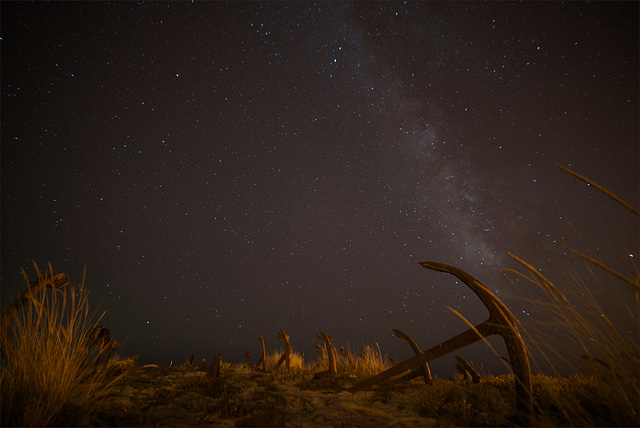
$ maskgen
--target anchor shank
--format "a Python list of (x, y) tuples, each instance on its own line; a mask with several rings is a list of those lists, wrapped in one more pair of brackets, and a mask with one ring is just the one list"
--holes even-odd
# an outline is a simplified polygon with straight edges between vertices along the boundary
[(492, 334), (495, 334), (489, 320), (487, 320), (475, 327), (475, 329), (470, 329), (451, 338), (442, 343), (424, 351), (422, 355), (425, 361), (428, 362), (449, 354), (476, 342), (482, 338)]
[(348, 390), (351, 392), (359, 391), (376, 384), (384, 380), (394, 377), (419, 366), (424, 363), (434, 360), (480, 340), (478, 332), (483, 336), (494, 334), (488, 320), (476, 326), (476, 330), (470, 329), (446, 341), (427, 350), (422, 353), (391, 368), (359, 383)]

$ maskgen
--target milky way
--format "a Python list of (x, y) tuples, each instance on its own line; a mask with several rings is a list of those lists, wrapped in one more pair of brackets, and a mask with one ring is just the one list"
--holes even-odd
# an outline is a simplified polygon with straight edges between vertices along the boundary
[[(222, 354), (226, 361), (240, 361), (247, 348), (257, 354), (261, 334), (269, 350), (281, 347), (275, 333), (283, 327), (296, 350), (313, 359), (317, 331), (325, 331), (340, 345), (378, 344), (395, 359), (412, 355), (406, 344), (392, 336), (392, 328), (402, 329), (425, 349), (467, 328), (448, 306), (479, 323), (487, 311), (465, 285), (418, 265), (427, 260), (454, 265), (477, 277), (502, 298), (525, 324), (529, 317), (521, 298), (534, 298), (530, 290), (499, 269), (516, 266), (507, 253), (518, 254), (553, 277), (566, 267), (584, 269), (564, 247), (576, 248), (624, 270), (638, 265), (638, 221), (613, 201), (553, 165), (565, 165), (603, 185), (633, 205), (638, 207), (638, 4), (410, 2), (176, 3), (90, 3), (62, 4), (2, 3), (2, 306), (22, 288), (20, 266), (33, 276), (32, 260), (66, 274), (77, 285), (85, 268), (93, 306), (108, 311), (103, 321), (123, 344), (122, 352), (148, 362), (167, 363)], [(498, 373), (505, 368), (481, 343), (459, 354)], [(435, 372), (446, 377), (453, 372), (452, 356), (434, 364)]]

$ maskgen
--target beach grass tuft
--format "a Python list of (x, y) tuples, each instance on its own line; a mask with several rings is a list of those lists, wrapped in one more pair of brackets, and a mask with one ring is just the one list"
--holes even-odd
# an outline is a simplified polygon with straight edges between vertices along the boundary
[[(587, 426), (611, 425), (618, 426), (639, 426), (640, 309), (638, 298), (639, 281), (638, 266), (622, 256), (624, 273), (595, 258), (580, 251), (565, 247), (568, 257), (577, 256), (584, 263), (575, 267), (560, 265), (557, 277), (552, 279), (535, 266), (512, 254), (508, 254), (520, 265), (519, 269), (503, 269), (515, 275), (519, 295), (528, 297), (519, 299), (537, 319), (520, 327), (531, 354), (532, 365), (538, 372), (553, 374), (553, 377), (538, 375), (534, 384), (534, 398), (541, 424)], [(586, 182), (638, 216), (639, 212), (605, 188), (558, 164), (561, 169)], [(534, 286), (524, 292), (522, 286)], [(531, 298), (530, 289), (538, 295)]]
[(105, 364), (105, 354), (98, 352), (88, 352), (86, 347), (91, 329), (97, 326), (102, 316), (95, 318), (89, 310), (88, 292), (83, 282), (79, 287), (69, 287), (58, 290), (46, 288), (31, 296), (30, 301), (17, 315), (8, 328), (8, 333), (13, 345), (11, 355), (3, 362), (1, 374), (2, 412), (2, 426), (75, 426), (88, 424), (95, 403), (113, 390), (128, 371), (116, 363), (117, 370), (111, 370), (109, 364)]

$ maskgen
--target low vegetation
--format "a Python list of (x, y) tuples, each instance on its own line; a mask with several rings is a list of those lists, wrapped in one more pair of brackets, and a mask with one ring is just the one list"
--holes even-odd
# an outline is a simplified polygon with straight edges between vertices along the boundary
[[(317, 375), (328, 370), (328, 361), (320, 357), (307, 361), (293, 350), (289, 367), (274, 368), (285, 350), (271, 351), (266, 357), (266, 373), (248, 365), (222, 364), (219, 376), (208, 374), (207, 367), (195, 368), (190, 364), (174, 367), (139, 367), (134, 359), (107, 358), (104, 352), (88, 352), (87, 343), (100, 318), (89, 312), (88, 293), (83, 283), (80, 287), (44, 290), (33, 296), (7, 330), (13, 346), (10, 357), (3, 361), (1, 375), (2, 426), (271, 426), (288, 425), (403, 426), (513, 426), (516, 407), (513, 375), (484, 377), (478, 382), (457, 378), (446, 380), (435, 377), (426, 385), (422, 378), (406, 380), (399, 377), (377, 385), (373, 391), (345, 392), (354, 384), (391, 367), (391, 363), (378, 345), (358, 348), (336, 349), (337, 373), (331, 377)], [(530, 352), (533, 368), (554, 376), (538, 374), (533, 377), (534, 411), (530, 423), (535, 426), (639, 426), (639, 383), (640, 352), (638, 344), (640, 333), (637, 266), (628, 266), (628, 272), (620, 273), (575, 250), (568, 250), (612, 277), (606, 280), (585, 268), (587, 280), (569, 270), (564, 278), (553, 282), (533, 266), (513, 255), (524, 271), (510, 270), (519, 286), (524, 282), (541, 291), (542, 297), (523, 301), (545, 321), (520, 328)], [(603, 308), (603, 296), (616, 299), (618, 311), (626, 321), (624, 327), (616, 324)], [(558, 366), (541, 367), (550, 361), (560, 362)], [(601, 296), (594, 293), (598, 286), (604, 291)], [(569, 368), (568, 373), (562, 373), (561, 364)]]
[[(576, 274), (570, 272), (562, 282), (553, 283), (542, 275), (532, 266), (516, 258), (531, 276), (526, 276), (527, 280), (542, 290), (547, 298), (525, 301), (545, 322), (531, 325), (523, 330), (530, 349), (533, 364), (539, 371), (554, 372), (554, 377), (538, 375), (534, 392), (534, 403), (541, 418), (540, 424), (586, 426), (636, 426), (639, 422), (638, 416), (640, 399), (638, 378), (640, 365), (638, 302), (634, 296), (633, 289), (615, 279), (602, 284), (600, 289), (607, 292), (597, 298), (593, 295), (593, 284), (599, 280), (593, 275), (590, 288)], [(618, 313), (613, 317), (604, 310), (603, 300), (614, 298), (608, 307), (615, 307)], [(620, 319), (620, 313), (625, 321), (625, 329), (611, 322), (613, 318)], [(545, 370), (541, 369), (550, 361), (556, 362)]]
[(83, 283), (80, 287), (64, 288), (60, 290), (46, 289), (31, 298), (31, 302), (18, 314), (9, 327), (9, 336), (13, 344), (10, 358), (3, 362), (1, 374), (2, 412), (2, 426), (36, 426), (81, 425), (86, 424), (94, 403), (113, 390), (117, 389), (119, 383), (127, 374), (115, 360), (110, 366), (104, 363), (106, 355), (100, 352), (88, 353), (87, 344), (90, 333), (100, 319), (94, 320), (93, 314), (89, 312), (88, 292)]
[[(294, 351), (289, 369), (282, 367), (272, 370), (283, 351), (278, 349), (267, 354), (265, 373), (248, 366), (223, 363), (220, 377), (216, 379), (207, 376), (206, 366), (200, 370), (188, 364), (176, 367), (145, 368), (137, 366), (134, 359), (112, 359), (106, 364), (88, 359), (83, 349), (87, 333), (96, 324), (89, 315), (86, 289), (81, 288), (43, 292), (13, 324), (14, 356), (2, 366), (2, 426), (47, 426), (175, 425), (183, 422), (195, 425), (229, 425), (237, 421), (271, 423), (294, 417), (296, 400), (301, 402), (326, 399), (331, 396), (351, 400), (331, 419), (336, 424), (358, 425), (415, 424), (431, 424), (439, 426), (494, 426), (511, 424), (509, 417), (515, 414), (514, 376), (486, 376), (479, 383), (458, 379), (444, 380), (436, 377), (427, 386), (421, 378), (408, 381), (398, 378), (378, 385), (373, 392), (349, 394), (344, 391), (355, 383), (390, 367), (391, 363), (378, 347), (366, 346), (337, 354), (337, 379), (313, 378), (316, 373), (326, 370), (328, 363), (318, 357), (308, 361)], [(533, 426), (633, 426), (638, 424), (637, 357), (630, 348), (626, 357), (598, 362), (587, 360), (595, 368), (591, 372), (564, 377), (538, 375), (533, 378), (534, 406)], [(393, 411), (412, 414), (415, 418), (393, 419)], [(367, 413), (370, 419), (358, 419), (358, 415)]]

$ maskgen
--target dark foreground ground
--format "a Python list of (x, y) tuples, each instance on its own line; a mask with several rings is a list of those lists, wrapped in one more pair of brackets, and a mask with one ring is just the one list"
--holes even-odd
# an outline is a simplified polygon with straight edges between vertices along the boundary
[[(313, 379), (313, 371), (295, 370), (264, 373), (242, 365), (223, 364), (220, 377), (214, 380), (205, 370), (197, 370), (191, 367), (165, 368), (136, 368), (116, 394), (111, 395), (101, 401), (90, 419), (93, 426), (291, 426), (300, 427), (341, 426), (514, 426), (509, 418), (514, 412), (513, 376), (488, 377), (475, 384), (467, 380), (434, 380), (428, 387), (420, 377), (409, 381), (398, 379), (381, 385), (372, 390), (350, 393), (345, 390), (356, 381), (351, 375), (343, 374), (334, 382), (324, 379)], [(559, 379), (536, 375), (534, 382), (535, 413), (532, 422), (536, 426), (637, 426), (637, 401), (630, 404), (626, 398), (615, 398), (609, 389), (590, 378), (579, 377)], [(624, 406), (630, 410), (625, 414)]]
[(343, 390), (351, 384), (343, 380), (332, 384), (327, 379), (315, 381), (299, 373), (264, 373), (239, 365), (223, 365), (221, 379), (213, 380), (203, 371), (182, 368), (166, 369), (142, 369), (133, 375), (118, 395), (111, 396), (101, 403), (94, 419), (95, 425), (122, 426), (348, 426), (437, 426), (436, 419), (420, 416), (411, 405), (413, 397), (423, 384), (413, 381), (394, 388), (386, 393), (367, 391), (352, 394)]

